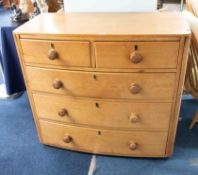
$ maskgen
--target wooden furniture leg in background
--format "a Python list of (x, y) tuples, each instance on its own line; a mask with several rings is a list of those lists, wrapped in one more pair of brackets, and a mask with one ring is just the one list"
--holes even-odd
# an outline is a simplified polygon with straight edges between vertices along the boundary
[(192, 120), (190, 124), (189, 129), (192, 129), (194, 126), (198, 121), (198, 111), (196, 111), (196, 113)]
[[(198, 40), (193, 31), (191, 38), (191, 44), (189, 52), (189, 56), (187, 69), (185, 83), (185, 88), (186, 92), (188, 92), (194, 97), (197, 99), (198, 99)], [(186, 9), (190, 12), (196, 17), (197, 17), (193, 7), (193, 5), (190, 0), (186, 0)], [(192, 120), (190, 125), (189, 128), (192, 129), (196, 122), (197, 124), (198, 120), (198, 111), (196, 111), (196, 113)]]

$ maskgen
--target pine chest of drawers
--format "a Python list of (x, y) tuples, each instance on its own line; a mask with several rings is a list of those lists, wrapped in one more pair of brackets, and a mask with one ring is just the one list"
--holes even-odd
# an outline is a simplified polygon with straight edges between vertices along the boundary
[(188, 49), (190, 38), (190, 31), (186, 23), (182, 18), (180, 13), (133, 13), (85, 14), (42, 14), (14, 31), (14, 36), (27, 89), (39, 137), (41, 143), (67, 149), (102, 154), (125, 156), (154, 157), (167, 157), (172, 154), (176, 132), (186, 67)]

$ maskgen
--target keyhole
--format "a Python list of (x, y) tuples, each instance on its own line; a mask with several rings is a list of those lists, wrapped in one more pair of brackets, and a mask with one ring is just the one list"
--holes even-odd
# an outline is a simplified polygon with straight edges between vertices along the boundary
[(99, 107), (99, 103), (97, 101), (95, 104), (98, 109)]
[(50, 44), (52, 49), (53, 47), (54, 49), (54, 44), (53, 43)]
[(138, 45), (135, 45), (134, 47), (134, 51), (135, 49), (137, 52), (138, 48)]
[(96, 80), (97, 80), (97, 76), (95, 75), (93, 75), (93, 79)]
[(101, 131), (98, 131), (98, 135), (101, 135)]

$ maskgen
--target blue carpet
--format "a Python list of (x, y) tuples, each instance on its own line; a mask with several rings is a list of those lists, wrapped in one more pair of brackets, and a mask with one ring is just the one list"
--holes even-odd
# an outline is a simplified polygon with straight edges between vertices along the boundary
[[(90, 163), (91, 155), (54, 148), (46, 146), (40, 144), (37, 137), (33, 119), (26, 93), (23, 96), (15, 100), (0, 101), (0, 139), (1, 137), (0, 146), (0, 175), (60, 175), (64, 174), (69, 175), (86, 175)], [(198, 125), (191, 130), (188, 129), (190, 121), (195, 112), (198, 107), (198, 102), (190, 97), (186, 96), (182, 103), (181, 112), (182, 121), (179, 124), (174, 154), (171, 158), (163, 159), (124, 158), (120, 157), (97, 156), (97, 167), (94, 175), (174, 175), (198, 175)]]
[(94, 175), (153, 175), (198, 175), (198, 125), (191, 130), (188, 129), (190, 121), (196, 110), (198, 110), (198, 101), (191, 98), (185, 96), (183, 100), (181, 110), (180, 117), (182, 117), (182, 121), (179, 124), (177, 135), (176, 144), (173, 156), (169, 158), (165, 159), (153, 159), (131, 158), (123, 158), (103, 156), (97, 156), (96, 160), (97, 162), (97, 166), (96, 171)]
[[(0, 139), (1, 137), (0, 146), (0, 174), (5, 175), (60, 175), (64, 174), (69, 175), (86, 175), (90, 163), (91, 155), (54, 148), (46, 146), (40, 144), (37, 137), (33, 119), (26, 93), (23, 96), (15, 100), (0, 101)], [(198, 102), (190, 97), (185, 97), (182, 102), (181, 113), (182, 120), (179, 124), (174, 154), (171, 158), (165, 159), (152, 159), (132, 158), (97, 156), (97, 167), (94, 175), (141, 175), (145, 174), (150, 175), (198, 175), (198, 125), (191, 130), (188, 129), (190, 121), (195, 112), (198, 107)]]
[(32, 115), (26, 93), (23, 96), (15, 100), (0, 100), (0, 175), (87, 175), (91, 157), (91, 155), (76, 152), (68, 151), (47, 146), (41, 145), (38, 140), (34, 123)]

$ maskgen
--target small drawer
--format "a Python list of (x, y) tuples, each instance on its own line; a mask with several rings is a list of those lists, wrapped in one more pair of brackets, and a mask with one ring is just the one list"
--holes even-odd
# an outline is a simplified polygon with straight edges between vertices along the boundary
[(26, 68), (28, 77), (28, 82), (32, 90), (52, 93), (61, 94), (72, 96), (89, 97), (111, 98), (126, 99), (134, 99), (169, 100), (173, 100), (174, 95), (175, 79), (175, 73), (114, 73), (84, 72), (74, 71), (58, 70), (39, 68), (27, 66)]
[(36, 64), (57, 65), (66, 66), (77, 67), (89, 67), (91, 66), (90, 51), (90, 46), (89, 42), (81, 41), (55, 41), (35, 40), (30, 40), (23, 39), (21, 42), (25, 63), (27, 63), (31, 64), (32, 63)]
[(162, 158), (165, 154), (165, 150), (167, 138), (167, 132), (159, 132), (129, 131), (110, 130), (86, 128), (66, 125), (54, 123), (42, 120), (40, 120), (40, 125), (43, 143), (46, 144), (73, 150), (83, 151), (101, 154), (119, 155), (128, 156), (147, 156), (151, 157), (162, 156)]
[(95, 42), (96, 67), (101, 68), (156, 68), (176, 68), (177, 64), (178, 55), (179, 47), (179, 42)]
[(169, 125), (169, 121), (171, 113), (171, 103), (150, 103), (142, 102), (136, 103), (117, 100), (106, 100), (94, 99), (78, 98), (63, 96), (42, 94), (33, 94), (35, 104), (37, 113), (40, 118), (52, 120), (61, 122), (65, 122), (69, 124), (75, 124), (95, 126), (104, 127), (114, 128), (135, 129), (163, 130), (167, 132)]

